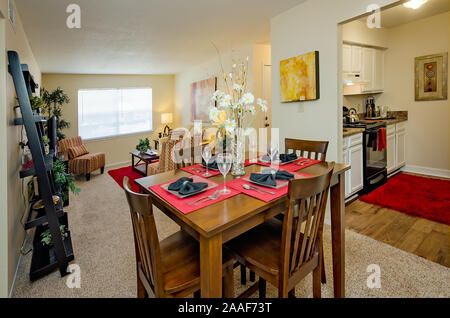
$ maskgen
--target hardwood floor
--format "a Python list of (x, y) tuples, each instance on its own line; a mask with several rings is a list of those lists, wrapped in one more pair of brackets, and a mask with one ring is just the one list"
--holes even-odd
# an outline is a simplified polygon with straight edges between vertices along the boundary
[(347, 228), (361, 234), (414, 254), (450, 268), (450, 259), (449, 255), (450, 251), (450, 226), (425, 219), (407, 215), (403, 213), (387, 209), (356, 200), (346, 207), (346, 224)]

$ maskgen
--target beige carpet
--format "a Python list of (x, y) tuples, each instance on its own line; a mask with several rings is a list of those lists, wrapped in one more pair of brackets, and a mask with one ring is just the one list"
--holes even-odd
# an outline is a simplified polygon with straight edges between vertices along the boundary
[[(71, 203), (68, 209), (70, 226), (75, 254), (75, 263), (81, 267), (81, 289), (70, 289), (65, 285), (66, 278), (60, 278), (58, 271), (32, 283), (28, 280), (31, 255), (24, 256), (19, 267), (13, 297), (136, 297), (136, 290), (134, 247), (129, 212), (123, 191), (107, 173), (103, 175), (93, 175), (90, 182), (86, 182), (82, 179), (76, 180), (83, 191), (78, 197), (71, 197)], [(450, 297), (450, 269), (353, 232), (346, 230), (346, 297)], [(329, 283), (322, 287), (323, 297), (332, 297), (330, 231), (326, 226), (324, 237), (326, 270)], [(157, 210), (156, 215), (160, 239), (178, 230), (178, 226)], [(369, 275), (366, 270), (369, 264), (378, 264), (381, 269), (381, 289), (368, 289), (366, 282)], [(296, 289), (297, 297), (312, 297), (312, 277), (308, 276)], [(277, 291), (268, 283), (267, 297), (277, 297)], [(243, 290), (238, 281), (238, 270), (236, 270), (236, 293)]]

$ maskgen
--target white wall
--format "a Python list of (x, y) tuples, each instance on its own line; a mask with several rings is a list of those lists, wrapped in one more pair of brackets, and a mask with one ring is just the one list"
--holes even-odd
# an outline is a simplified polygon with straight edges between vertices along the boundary
[[(338, 24), (366, 13), (367, 5), (374, 3), (383, 6), (396, 2), (395, 0), (363, 0), (359, 1), (349, 0), (309, 0), (271, 19), (272, 71), (272, 120), (274, 128), (280, 127), (280, 141), (287, 137), (318, 140), (329, 140), (330, 142), (327, 159), (341, 161), (341, 148), (337, 145), (342, 143), (342, 92), (342, 47), (342, 26), (338, 27)], [(281, 60), (309, 52), (318, 50), (320, 54), (320, 85), (321, 97), (318, 101), (289, 103), (284, 104), (280, 102), (280, 71), (279, 64)]]
[(361, 44), (386, 48), (388, 44), (388, 29), (382, 28), (375, 28), (371, 29), (367, 27), (367, 24), (359, 20), (354, 21), (350, 22), (343, 25), (343, 41), (355, 42)]
[[(222, 77), (222, 73), (220, 65), (220, 60), (222, 61), (225, 72), (230, 72), (233, 61), (243, 61), (248, 55), (249, 59), (249, 70), (248, 85), (249, 91), (253, 92), (257, 98), (262, 96), (262, 63), (270, 64), (270, 44), (250, 44), (245, 46), (221, 52), (221, 60), (218, 56), (204, 63), (192, 67), (188, 70), (184, 72), (176, 74), (175, 85), (175, 110), (174, 119), (176, 127), (189, 127), (193, 124), (191, 120), (190, 91), (190, 83), (216, 76), (218, 89), (224, 89), (224, 82)], [(254, 127), (261, 127), (264, 119), (260, 116), (255, 118)]]
[[(224, 90), (224, 82), (222, 78), (222, 73), (220, 65), (222, 60), (225, 73), (231, 71), (231, 65), (233, 64), (233, 60), (244, 60), (247, 56), (250, 58), (249, 67), (251, 70), (253, 61), (252, 56), (252, 45), (248, 45), (223, 52), (220, 52), (221, 58), (218, 56), (199, 65), (192, 66), (191, 68), (186, 71), (176, 74), (175, 83), (175, 104), (174, 119), (176, 127), (188, 127), (192, 125), (191, 116), (190, 93), (190, 87), (191, 83), (213, 77), (217, 77), (217, 83), (218, 89)], [(252, 78), (249, 78), (248, 86), (251, 90), (253, 87), (253, 83)]]
[(389, 29), (388, 36), (388, 48), (385, 58), (385, 91), (376, 102), (381, 105), (386, 105), (395, 110), (407, 110), (409, 116), (407, 142), (407, 165), (444, 170), (450, 170), (450, 163), (449, 158), (450, 136), (449, 121), (450, 113), (448, 100), (430, 101), (415, 101), (414, 77), (415, 57), (439, 53), (448, 52), (449, 28), (449, 13), (447, 12)]
[[(19, 146), (21, 127), (11, 125), (14, 118), (13, 107), (17, 104), (14, 85), (11, 76), (6, 73), (6, 94), (1, 96), (6, 96), (6, 100), (1, 101), (3, 109), (2, 112), (6, 112), (6, 120), (2, 124), (6, 124), (6, 149), (0, 149), (6, 152), (7, 167), (3, 171), (4, 163), (2, 163), (2, 175), (6, 174), (7, 182), (7, 221), (6, 228), (1, 227), (2, 234), (6, 229), (7, 237), (7, 287), (9, 292), (13, 282), (20, 254), (19, 252), (24, 236), (24, 231), (20, 221), (26, 208), (21, 193), (21, 181), (19, 178), (19, 172), (21, 168), (21, 163)], [(37, 83), (41, 84), (41, 74), (40, 69), (34, 57), (26, 35), (23, 29), (19, 13), (16, 9), (16, 26), (14, 29), (7, 19), (5, 25), (5, 44), (7, 50), (14, 50), (18, 52), (22, 63), (27, 64)], [(0, 11), (7, 17), (8, 4), (8, 0), (0, 0)], [(3, 69), (7, 67), (7, 61), (3, 59), (2, 64)]]

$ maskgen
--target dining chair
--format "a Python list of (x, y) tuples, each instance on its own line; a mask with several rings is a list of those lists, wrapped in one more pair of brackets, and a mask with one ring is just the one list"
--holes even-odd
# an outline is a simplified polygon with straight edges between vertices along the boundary
[[(299, 153), (301, 157), (305, 157), (305, 152), (307, 152), (307, 158), (310, 159), (320, 160), (325, 163), (326, 157), (329, 141), (317, 141), (296, 139), (285, 138), (285, 152), (287, 153), (290, 151), (294, 152)], [(322, 268), (321, 279), (322, 283), (326, 284), (326, 274), (325, 269), (324, 258), (322, 258)], [(322, 251), (324, 246), (321, 246)], [(303, 221), (305, 216), (303, 214)], [(312, 157), (314, 153), (314, 159)], [(282, 217), (282, 215), (279, 216)]]
[[(317, 160), (326, 161), (326, 155), (328, 147), (329, 141), (316, 141), (295, 139), (285, 138), (285, 152), (288, 153), (290, 149), (294, 152), (299, 152), (301, 157), (305, 157), (305, 152), (309, 153), (307, 155), (307, 159), (313, 159)], [(320, 154), (320, 159), (318, 158)], [(311, 156), (314, 154), (314, 157)]]
[[(227, 243), (227, 247), (236, 254), (237, 261), (252, 270), (259, 276), (259, 289), (261, 298), (265, 297), (266, 281), (278, 288), (279, 297), (285, 298), (289, 296), (295, 296), (295, 286), (307, 275), (313, 271), (313, 295), (316, 299), (321, 297), (321, 271), (323, 254), (320, 247), (323, 239), (323, 226), (328, 194), (335, 164), (333, 161), (326, 174), (315, 177), (289, 181), (288, 196), (285, 216), (282, 222), (276, 218), (272, 218), (261, 225)], [(300, 219), (294, 217), (296, 205), (300, 212), (306, 211), (306, 225)]]
[[(158, 298), (164, 298), (185, 297), (191, 294), (198, 296), (200, 288), (200, 266), (199, 243), (188, 234), (183, 231), (179, 231), (159, 242), (152, 204), (150, 195), (136, 193), (130, 190), (130, 182), (128, 177), (124, 177), (123, 184), (131, 215), (135, 248), (137, 276), (137, 294), (139, 298), (149, 297), (151, 291)], [(223, 296), (227, 298), (234, 298), (233, 273), (234, 257), (228, 250), (224, 249), (223, 254)]]
[(177, 140), (172, 140), (166, 137), (160, 140), (160, 158), (158, 162), (148, 165), (148, 169), (147, 176), (149, 176), (169, 171), (175, 170), (178, 168), (177, 164), (174, 159), (173, 154), (173, 150), (175, 146), (179, 141)]

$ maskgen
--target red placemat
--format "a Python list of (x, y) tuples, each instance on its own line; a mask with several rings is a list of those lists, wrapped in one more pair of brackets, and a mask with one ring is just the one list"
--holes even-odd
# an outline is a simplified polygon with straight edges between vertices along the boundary
[[(301, 158), (291, 163), (284, 165), (279, 165), (275, 164), (272, 166), (276, 169), (277, 168), (280, 170), (285, 170), (291, 172), (300, 170), (321, 162), (320, 160), (309, 159), (305, 158)], [(259, 157), (256, 163), (259, 165), (269, 167), (273, 165), (270, 163), (265, 163), (259, 160)], [(298, 165), (298, 163), (304, 163), (302, 166)]]
[[(285, 170), (291, 172), (300, 170), (316, 164), (322, 162), (319, 160), (310, 159), (304, 158), (300, 158), (300, 159), (292, 163), (284, 165), (279, 166), (280, 171), (281, 170)], [(301, 165), (299, 165), (299, 163), (304, 163)]]
[[(195, 211), (216, 203), (227, 199), (241, 193), (241, 191), (229, 187), (227, 182), (227, 188), (231, 189), (231, 193), (227, 195), (223, 195), (219, 196), (215, 201), (209, 200), (196, 206), (187, 204), (191, 202), (202, 197), (213, 195), (217, 190), (221, 190), (223, 187), (221, 184), (216, 187), (193, 196), (181, 199), (165, 190), (160, 186), (167, 184), (177, 181), (178, 179), (173, 180), (159, 185), (151, 186), (150, 189), (159, 196), (177, 209), (184, 214), (188, 214)], [(217, 183), (201, 177), (193, 175), (194, 176), (189, 176), (196, 182), (204, 182), (210, 185), (217, 185)]]
[[(269, 202), (282, 196), (286, 195), (288, 191), (288, 187), (287, 185), (279, 189), (275, 189), (267, 187), (257, 185), (243, 179), (247, 179), (251, 176), (246, 174), (246, 176), (227, 182), (227, 187), (234, 189), (253, 197), (261, 200), (265, 202)], [(254, 190), (248, 190), (243, 188), (244, 183), (261, 189), (266, 191), (270, 191), (276, 194), (274, 195), (268, 193), (262, 194)], [(297, 173), (294, 173), (295, 179), (308, 178), (313, 176), (305, 174)]]
[[(199, 165), (195, 165), (187, 167), (181, 168), (181, 170), (185, 171), (194, 175), (202, 177), (208, 178), (222, 174), (219, 171), (209, 169), (208, 171), (210, 175), (207, 177), (204, 175), (206, 172), (206, 167), (205, 169), (202, 165), (198, 164)], [(198, 170), (196, 169), (205, 170), (205, 172), (199, 172), (194, 170)]]

